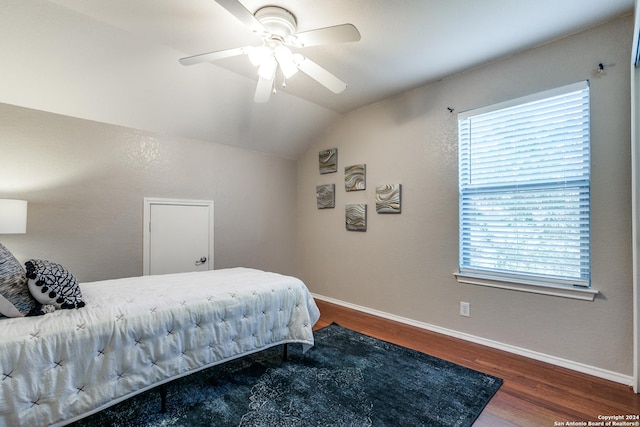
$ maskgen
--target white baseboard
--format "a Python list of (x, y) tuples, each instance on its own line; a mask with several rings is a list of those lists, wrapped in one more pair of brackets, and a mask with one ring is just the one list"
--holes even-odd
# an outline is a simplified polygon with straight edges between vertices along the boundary
[(319, 300), (334, 304), (376, 316), (423, 329), (475, 343), (551, 364), (579, 372), (608, 380), (630, 386), (633, 384), (633, 377), (619, 373), (550, 355), (484, 338), (418, 321), (358, 305), (313, 293), (313, 297)]

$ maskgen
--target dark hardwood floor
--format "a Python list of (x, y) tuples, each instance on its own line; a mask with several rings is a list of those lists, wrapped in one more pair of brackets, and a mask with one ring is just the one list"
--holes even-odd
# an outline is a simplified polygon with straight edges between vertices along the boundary
[(616, 421), (621, 422), (640, 423), (640, 419), (633, 419), (640, 414), (640, 395), (636, 394), (627, 386), (520, 356), (378, 317), (322, 301), (316, 300), (322, 316), (314, 328), (321, 328), (334, 322), (367, 335), (426, 353), (503, 379), (504, 383), (473, 426), (536, 426), (550, 426), (573, 425), (568, 422), (594, 422), (605, 421), (597, 417), (616, 415), (629, 418)]

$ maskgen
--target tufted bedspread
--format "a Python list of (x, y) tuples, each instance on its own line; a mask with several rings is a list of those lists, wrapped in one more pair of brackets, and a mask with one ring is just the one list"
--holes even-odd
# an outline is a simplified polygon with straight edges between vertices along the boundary
[(245, 268), (233, 268), (202, 272), (128, 278), (79, 284), (87, 306), (80, 309), (60, 310), (39, 317), (0, 319), (0, 426), (21, 426), (64, 425), (153, 387), (202, 369), (283, 343), (299, 343), (311, 347), (314, 342), (312, 327), (319, 318), (319, 311), (305, 285), (297, 278)]

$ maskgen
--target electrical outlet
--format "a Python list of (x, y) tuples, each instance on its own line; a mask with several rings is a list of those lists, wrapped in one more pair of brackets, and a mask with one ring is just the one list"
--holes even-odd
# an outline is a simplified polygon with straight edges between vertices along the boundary
[(460, 315), (466, 317), (470, 317), (470, 303), (466, 302), (460, 301)]

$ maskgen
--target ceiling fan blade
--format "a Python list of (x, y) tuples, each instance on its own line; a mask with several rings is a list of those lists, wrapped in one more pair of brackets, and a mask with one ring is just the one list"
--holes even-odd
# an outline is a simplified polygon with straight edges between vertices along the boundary
[(320, 83), (336, 94), (340, 93), (346, 89), (347, 85), (345, 83), (322, 67), (307, 58), (300, 55), (297, 58), (296, 62), (300, 70)]
[(255, 93), (254, 98), (254, 103), (265, 103), (269, 101), (273, 88), (273, 78), (269, 79), (259, 76), (258, 82)]
[(251, 12), (247, 9), (237, 0), (215, 0), (216, 2), (239, 20), (253, 31), (257, 33), (267, 33), (268, 31), (255, 17)]
[(206, 62), (210, 62), (230, 57), (237, 56), (247, 53), (246, 47), (242, 47), (240, 48), (235, 48), (231, 49), (200, 54), (192, 56), (179, 59), (180, 64), (187, 66), (201, 63)]
[(322, 28), (299, 33), (298, 32), (295, 36), (300, 44), (304, 47), (326, 44), (359, 41), (361, 37), (359, 32), (355, 26), (351, 24), (343, 24), (335, 26)]

